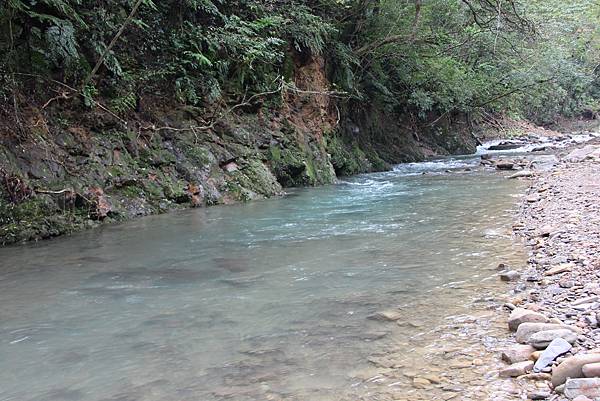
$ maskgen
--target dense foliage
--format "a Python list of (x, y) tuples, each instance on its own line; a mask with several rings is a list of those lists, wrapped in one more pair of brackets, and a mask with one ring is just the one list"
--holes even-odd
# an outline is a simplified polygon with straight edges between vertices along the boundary
[(423, 0), (406, 1), (384, 0), (234, 0), (103, 0), (99, 1), (65, 0), (5, 0), (0, 7), (0, 101), (6, 115), (17, 115), (22, 106), (33, 101), (42, 105), (51, 98), (81, 99), (84, 107), (94, 107), (96, 99), (103, 99), (109, 111), (122, 116), (134, 110), (143, 94), (164, 95), (179, 102), (211, 110), (262, 94), (274, 102), (282, 82), (289, 82), (294, 63), (299, 57), (324, 56), (332, 84), (354, 101), (375, 104), (393, 112), (414, 114), (416, 118), (459, 111), (480, 114), (500, 112), (546, 124), (560, 115), (573, 116), (585, 111), (597, 113), (600, 94), (600, 7), (595, 0), (530, 0)]

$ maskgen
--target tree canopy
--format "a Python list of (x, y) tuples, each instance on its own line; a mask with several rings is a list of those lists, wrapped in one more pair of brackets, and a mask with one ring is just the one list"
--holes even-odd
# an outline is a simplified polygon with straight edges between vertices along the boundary
[(91, 2), (76, 0), (6, 0), (0, 7), (0, 102), (8, 116), (28, 101), (43, 104), (53, 98), (81, 97), (86, 107), (96, 107), (96, 99), (106, 99), (106, 110), (119, 116), (130, 112), (144, 93), (162, 94), (183, 103), (210, 110), (247, 99), (254, 95), (275, 93), (281, 82), (289, 82), (295, 56), (324, 58), (333, 90), (344, 94), (345, 101), (373, 104), (395, 113), (413, 112), (419, 118), (431, 113), (465, 112), (480, 115), (492, 112), (549, 124), (559, 116), (575, 116), (585, 111), (598, 113), (600, 92), (600, 7), (595, 0), (420, 0), (402, 1), (380, 0), (269, 0), (260, 2), (244, 0), (106, 0)]

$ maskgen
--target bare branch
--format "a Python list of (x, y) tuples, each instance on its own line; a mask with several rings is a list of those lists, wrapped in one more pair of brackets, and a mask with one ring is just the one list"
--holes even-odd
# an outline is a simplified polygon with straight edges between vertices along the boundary
[(127, 26), (133, 18), (137, 12), (143, 0), (137, 0), (132, 9), (130, 13), (120, 28), (102, 54), (98, 60), (96, 64), (88, 76), (84, 80), (81, 86), (81, 90), (83, 91), (90, 81), (95, 75), (103, 63), (105, 58), (112, 49), (124, 31)]

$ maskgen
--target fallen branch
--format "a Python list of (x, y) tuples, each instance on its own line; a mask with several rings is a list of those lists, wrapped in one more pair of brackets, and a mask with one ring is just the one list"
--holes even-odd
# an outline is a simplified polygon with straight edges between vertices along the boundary
[(69, 188), (64, 189), (56, 191), (52, 190), (48, 190), (35, 188), (34, 191), (36, 193), (44, 194), (57, 195), (68, 193), (76, 193), (73, 189)]

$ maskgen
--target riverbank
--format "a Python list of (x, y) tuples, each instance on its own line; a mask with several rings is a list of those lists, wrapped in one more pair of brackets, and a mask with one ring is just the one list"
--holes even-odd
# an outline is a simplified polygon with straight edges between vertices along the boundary
[(515, 333), (512, 344), (503, 350), (501, 357), (508, 365), (498, 373), (503, 377), (514, 377), (522, 395), (526, 394), (528, 399), (557, 401), (574, 399), (581, 401), (600, 398), (600, 353), (597, 353), (600, 346), (600, 287), (598, 283), (600, 263), (598, 251), (600, 244), (600, 180), (600, 146), (597, 141), (582, 148), (560, 153), (557, 162), (545, 171), (536, 171), (521, 205), (517, 220), (513, 228), (517, 236), (524, 238), (531, 254), (524, 269), (510, 267), (500, 274), (503, 279), (513, 283), (506, 308), (512, 310), (508, 319), (509, 329)]

